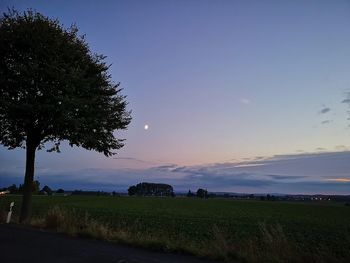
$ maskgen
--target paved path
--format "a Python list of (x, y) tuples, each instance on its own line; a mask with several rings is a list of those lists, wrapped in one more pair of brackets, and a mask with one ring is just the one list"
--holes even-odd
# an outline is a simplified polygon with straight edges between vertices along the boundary
[(113, 262), (122, 263), (173, 263), (177, 262), (184, 263), (208, 263), (213, 261), (200, 260), (194, 257), (159, 252), (149, 251), (145, 249), (137, 248), (96, 240), (70, 237), (66, 235), (13, 225), (8, 225), (0, 224), (0, 262), (18, 263), (21, 262), (32, 263), (45, 262), (56, 263), (60, 262), (69, 263), (81, 263), (85, 262), (90, 263), (109, 263)]

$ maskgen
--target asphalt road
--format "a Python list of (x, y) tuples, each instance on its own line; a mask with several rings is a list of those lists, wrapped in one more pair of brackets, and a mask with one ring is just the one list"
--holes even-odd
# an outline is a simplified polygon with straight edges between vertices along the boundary
[(114, 243), (90, 239), (76, 238), (61, 234), (13, 225), (0, 224), (0, 262), (18, 263), (21, 262), (31, 263), (46, 262), (55, 263), (62, 262), (67, 263), (76, 262), (81, 263), (85, 262), (108, 263), (114, 262), (123, 263), (173, 263), (177, 262), (186, 263), (208, 263), (213, 261), (202, 260), (191, 256), (178, 255), (174, 254), (150, 251), (149, 250), (114, 244)]

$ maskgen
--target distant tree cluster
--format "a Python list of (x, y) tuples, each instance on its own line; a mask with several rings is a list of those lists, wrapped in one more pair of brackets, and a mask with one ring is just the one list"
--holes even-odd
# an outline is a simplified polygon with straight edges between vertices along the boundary
[(167, 184), (151, 183), (144, 182), (136, 185), (130, 186), (128, 190), (128, 194), (131, 196), (135, 195), (146, 196), (175, 196), (172, 186)]
[(46, 195), (52, 195), (53, 193), (52, 189), (48, 186), (46, 184), (39, 193), (39, 194)]
[(205, 190), (201, 188), (199, 188), (196, 193), (197, 197), (202, 198), (208, 198), (208, 193), (206, 189)]
[(260, 199), (260, 200), (265, 201), (265, 200), (268, 201), (274, 201), (278, 199), (273, 195), (267, 194), (265, 198), (265, 196), (261, 196)]
[[(40, 190), (40, 182), (37, 180), (36, 180), (32, 182), (32, 192), (33, 194), (48, 195), (52, 195), (54, 192), (50, 187), (46, 185)], [(16, 184), (12, 184), (11, 186), (0, 189), (0, 191), (9, 191), (10, 194), (23, 194), (24, 188), (24, 187), (21, 183), (17, 188), (17, 185)], [(58, 193), (64, 193), (64, 191), (63, 189), (59, 189), (55, 192)]]
[[(10, 185), (12, 186), (6, 187), (1, 189), (1, 191), (8, 191), (12, 194), (22, 194), (24, 190), (24, 187), (21, 183), (17, 188), (17, 185), (15, 184)], [(36, 180), (32, 182), (31, 188), (31, 192), (34, 194), (38, 194), (40, 190), (40, 182)]]
[(211, 196), (206, 189), (199, 188), (196, 193), (195, 195), (190, 189), (187, 194), (187, 197), (192, 197), (205, 198), (209, 198)]

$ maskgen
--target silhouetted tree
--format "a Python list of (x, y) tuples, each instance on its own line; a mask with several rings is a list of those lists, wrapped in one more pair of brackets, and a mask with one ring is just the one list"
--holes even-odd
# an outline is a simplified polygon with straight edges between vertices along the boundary
[(174, 197), (175, 195), (173, 191), (173, 187), (172, 186), (167, 184), (147, 183), (143, 182), (145, 183), (140, 183), (135, 186), (130, 186), (128, 190), (128, 194), (131, 195), (156, 196), (170, 196)]
[(196, 193), (197, 197), (202, 198), (206, 198), (208, 197), (208, 193), (207, 190), (206, 190), (199, 188)]
[(14, 184), (10, 186), (6, 189), (12, 194), (16, 194), (18, 191), (18, 189), (16, 185)]
[[(37, 194), (39, 193), (40, 189), (40, 182), (37, 180), (36, 180), (32, 182), (32, 193)], [(25, 188), (24, 189), (25, 191)]]
[(61, 189), (59, 189), (55, 192), (60, 194), (64, 193), (64, 190), (60, 188)]
[(46, 193), (48, 195), (52, 195), (52, 191), (51, 188), (46, 185), (42, 188), (41, 192), (44, 193)]
[(130, 186), (128, 189), (128, 194), (129, 196), (136, 195), (137, 191), (137, 190), (136, 186)]
[(23, 198), (20, 219), (22, 223), (30, 218), (32, 185), (34, 174), (35, 153), (37, 149), (43, 148), (45, 143), (51, 141), (54, 146), (47, 151), (59, 151), (60, 141), (65, 140), (69, 141), (70, 146), (80, 146), (86, 149), (101, 152), (108, 156), (113, 155), (112, 151), (123, 147), (123, 139), (114, 138), (113, 131), (117, 129), (126, 129), (131, 120), (130, 113), (126, 109), (125, 96), (120, 95), (119, 84), (114, 85), (108, 72), (109, 66), (104, 62), (105, 56), (91, 53), (84, 37), (78, 37), (78, 30), (74, 25), (67, 29), (63, 28), (58, 20), (52, 20), (42, 14), (29, 10), (22, 13), (9, 9), (0, 19), (0, 143), (11, 149), (19, 147), (26, 149), (26, 162)]
[(190, 189), (187, 194), (187, 197), (193, 197), (194, 195), (191, 191)]
[[(39, 192), (40, 188), (40, 182), (37, 180), (33, 181), (32, 180), (30, 190), (32, 194), (37, 194)], [(23, 194), (24, 190), (24, 185), (20, 184), (18, 189), (18, 193), (19, 193)]]

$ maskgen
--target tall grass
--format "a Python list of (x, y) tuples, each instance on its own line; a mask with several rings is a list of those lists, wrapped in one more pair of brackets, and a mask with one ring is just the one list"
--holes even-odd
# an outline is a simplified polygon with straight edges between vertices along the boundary
[(34, 226), (53, 230), (75, 236), (82, 236), (140, 246), (154, 249), (193, 254), (200, 257), (208, 257), (214, 259), (224, 260), (226, 262), (308, 262), (307, 259), (286, 236), (280, 225), (267, 226), (266, 224), (259, 224), (259, 231), (256, 235), (247, 240), (233, 242), (232, 237), (228, 236), (224, 230), (215, 225), (211, 231), (211, 240), (209, 241), (194, 243), (184, 239), (179, 236), (176, 240), (160, 234), (151, 234), (138, 231), (130, 227), (116, 228), (104, 223), (99, 222), (94, 219), (87, 213), (79, 213), (73, 209), (66, 209), (56, 206), (47, 211), (44, 217), (34, 218), (31, 223)]
[(213, 232), (214, 241), (212, 244), (213, 254), (218, 256), (228, 262), (299, 262), (303, 262), (303, 257), (297, 250), (292, 241), (287, 238), (282, 228), (279, 224), (267, 226), (266, 224), (259, 224), (259, 231), (256, 235), (245, 240), (238, 241), (226, 235), (224, 231), (220, 230), (217, 226), (214, 227)]
[(34, 217), (31, 222), (31, 225), (48, 229), (51, 229), (61, 233), (65, 233), (74, 236), (84, 236), (97, 238), (99, 239), (110, 240), (113, 236), (112, 230), (106, 225), (96, 221), (87, 214), (89, 213), (82, 214), (77, 212), (73, 209), (70, 210), (61, 208), (59, 206), (55, 206), (47, 211), (46, 215), (43, 217)]

